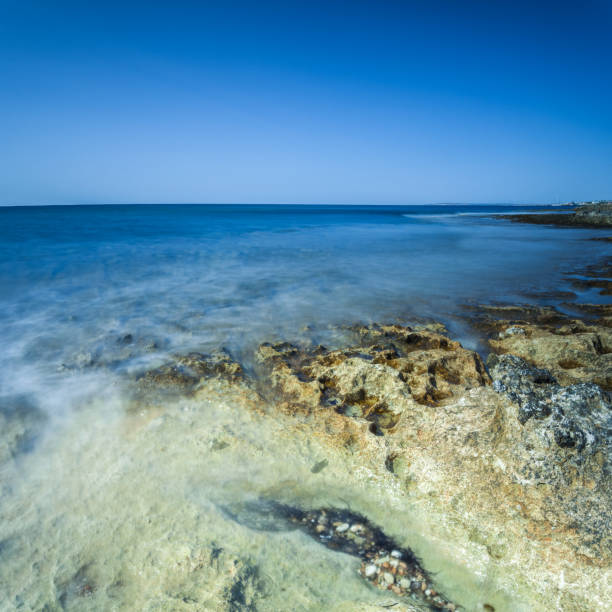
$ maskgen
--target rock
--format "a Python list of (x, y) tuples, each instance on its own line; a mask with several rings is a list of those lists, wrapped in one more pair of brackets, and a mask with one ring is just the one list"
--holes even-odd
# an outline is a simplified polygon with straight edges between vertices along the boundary
[(392, 573), (388, 572), (383, 572), (380, 577), (379, 580), (379, 584), (384, 587), (392, 585), (395, 581), (395, 579)]
[(582, 222), (589, 225), (608, 226), (612, 224), (612, 201), (607, 201), (598, 203), (584, 204), (577, 207), (574, 213), (574, 217), (577, 223)]
[(608, 202), (591, 203), (578, 206), (575, 210), (567, 212), (549, 212), (534, 214), (518, 214), (496, 215), (496, 218), (501, 218), (516, 222), (535, 224), (554, 225), (564, 227), (597, 227), (606, 228), (612, 226), (612, 202)]
[(504, 334), (498, 339), (488, 342), (495, 353), (508, 353), (519, 356), (536, 366), (548, 369), (560, 384), (567, 385), (585, 381), (593, 382), (607, 389), (612, 389), (612, 329), (599, 325), (586, 325), (580, 321), (569, 321), (564, 325), (556, 328), (527, 324), (521, 326), (523, 334)]
[[(263, 345), (257, 358), (269, 384), (267, 391), (282, 412), (298, 417), (297, 422), (328, 442), (330, 459), (345, 451), (357, 456), (366, 477), (381, 478), (382, 471), (394, 480), (398, 495), (425, 515), (438, 539), (459, 556), (479, 545), (486, 556), (469, 567), (476, 573), (486, 566), (524, 592), (539, 593), (532, 605), (577, 610), (595, 608), (612, 593), (604, 586), (603, 570), (612, 562), (612, 495), (610, 448), (610, 400), (608, 394), (589, 379), (602, 379), (601, 358), (606, 356), (609, 329), (595, 322), (574, 319), (549, 307), (498, 306), (480, 316), (481, 328), (497, 338), (490, 343), (501, 352), (489, 361), (494, 384), (477, 356), (441, 334), (396, 326), (373, 326), (354, 328), (355, 340), (349, 348), (330, 350), (323, 347), (304, 349), (291, 344)], [(568, 349), (589, 357), (580, 377), (569, 377), (560, 361), (567, 358)], [(392, 573), (394, 557), (391, 548), (374, 561), (383, 573)], [(572, 586), (558, 587), (558, 573), (572, 576)], [(414, 579), (420, 590), (434, 592), (424, 580)], [(514, 350), (530, 353), (528, 359), (509, 354)], [(391, 586), (377, 574), (377, 585), (387, 588)], [(392, 586), (405, 588), (397, 580)]]
[(373, 578), (378, 572), (378, 567), (374, 564), (369, 564), (365, 566), (364, 571), (364, 576), (369, 579)]
[(1, 396), (0, 401), (0, 466), (7, 461), (31, 450), (41, 432), (47, 417), (27, 396)]
[[(507, 465), (514, 465), (513, 471), (525, 482), (536, 484), (548, 491), (548, 497), (541, 500), (540, 513), (545, 514), (553, 509), (557, 516), (556, 523), (574, 524), (574, 529), (583, 534), (583, 541), (594, 549), (612, 546), (610, 527), (612, 520), (612, 501), (610, 497), (612, 457), (612, 397), (592, 382), (561, 387), (549, 372), (532, 366), (522, 359), (512, 355), (492, 355), (487, 362), (494, 381), (493, 388), (507, 397), (516, 405), (516, 418), (522, 429), (512, 430), (515, 442), (510, 453), (506, 452), (502, 460)], [(514, 411), (506, 411), (508, 417)]]
[(438, 333), (394, 325), (358, 327), (354, 329), (357, 345), (348, 348), (331, 351), (321, 346), (311, 349), (298, 347), (287, 343), (261, 345), (256, 358), (269, 379), (270, 387), (286, 408), (293, 411), (300, 409), (309, 412), (325, 409), (332, 409), (339, 413), (372, 421), (372, 433), (381, 433), (394, 427), (403, 413), (416, 403), (434, 406), (468, 389), (488, 384), (490, 380), (483, 363), (477, 353), (462, 348), (460, 344)]
[(219, 351), (210, 355), (198, 353), (191, 353), (181, 356), (176, 356), (172, 361), (152, 370), (146, 372), (137, 378), (137, 383), (140, 390), (157, 390), (174, 391), (184, 394), (195, 391), (199, 383), (210, 378), (218, 378), (233, 382), (243, 381), (245, 377), (241, 365), (233, 360), (229, 354), (223, 351)]
[(497, 354), (507, 353), (519, 356), (533, 365), (550, 371), (559, 384), (568, 385), (580, 382), (593, 382), (607, 389), (612, 389), (612, 330), (606, 316), (596, 316), (608, 314), (606, 309), (584, 305), (569, 305), (576, 310), (581, 308), (594, 315), (592, 319), (586, 321), (569, 316), (551, 307), (541, 307), (528, 305), (494, 306), (470, 307), (472, 326), (489, 337), (489, 346)]

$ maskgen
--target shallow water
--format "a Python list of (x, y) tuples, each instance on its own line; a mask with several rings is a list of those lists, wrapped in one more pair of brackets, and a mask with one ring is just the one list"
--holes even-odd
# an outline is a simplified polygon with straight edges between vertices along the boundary
[(569, 288), (564, 277), (610, 251), (605, 243), (586, 240), (602, 232), (515, 224), (473, 213), (505, 211), (504, 207), (314, 207), (178, 206), (0, 208), (0, 331), (3, 343), (0, 365), (1, 442), (0, 605), (2, 609), (347, 609), (356, 602), (382, 604), (388, 596), (371, 588), (356, 574), (357, 560), (321, 547), (299, 532), (257, 532), (228, 518), (219, 506), (272, 492), (283, 501), (323, 506), (348, 504), (378, 521), (419, 554), (452, 594), (467, 607), (488, 599), (499, 609), (525, 609), (518, 593), (512, 602), (500, 591), (501, 575), (469, 575), (444, 555), (444, 544), (427, 535), (427, 519), (410, 510), (414, 525), (407, 529), (401, 518), (407, 510), (384, 475), (373, 475), (354, 490), (336, 490), (333, 483), (360, 467), (349, 458), (316, 474), (311, 467), (325, 458), (323, 447), (286, 423), (248, 413), (244, 399), (228, 388), (211, 389), (206, 402), (182, 400), (160, 407), (136, 407), (125, 391), (125, 377), (163, 362), (169, 353), (225, 347), (248, 367), (256, 344), (277, 338), (335, 342), (337, 325), (374, 321), (440, 320), (468, 346), (478, 346), (456, 315), (461, 304), (486, 301), (521, 301), (560, 302), (546, 295)]

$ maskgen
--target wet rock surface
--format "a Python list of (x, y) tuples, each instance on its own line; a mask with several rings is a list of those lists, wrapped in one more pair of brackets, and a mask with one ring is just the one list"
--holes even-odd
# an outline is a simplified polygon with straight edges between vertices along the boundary
[(519, 214), (499, 215), (498, 218), (503, 218), (515, 222), (545, 225), (553, 225), (563, 227), (599, 227), (606, 228), (612, 226), (612, 202), (600, 202), (581, 205), (569, 212), (554, 212), (538, 214)]
[(488, 384), (490, 380), (482, 361), (477, 353), (462, 348), (460, 344), (439, 333), (395, 325), (374, 325), (353, 328), (356, 344), (346, 349), (329, 350), (322, 346), (303, 348), (287, 343), (260, 345), (256, 359), (270, 382), (271, 388), (289, 411), (299, 408), (308, 412), (323, 409), (332, 409), (341, 414), (371, 421), (373, 433), (382, 433), (396, 426), (407, 405), (417, 404), (435, 406), (448, 399), (469, 389)]
[(576, 271), (575, 275), (571, 276), (567, 278), (571, 285), (578, 290), (596, 290), (599, 295), (612, 295), (612, 257), (604, 257), (597, 262), (588, 266), (584, 269)]
[(379, 589), (390, 590), (393, 594), (423, 601), (431, 610), (457, 610), (456, 605), (437, 592), (431, 577), (422, 566), (420, 561), (411, 550), (402, 548), (364, 516), (343, 509), (327, 508), (306, 510), (279, 503), (273, 500), (261, 499), (232, 508), (223, 508), (230, 517), (255, 529), (274, 530), (293, 527), (301, 530), (326, 547), (361, 559), (360, 575)]
[(233, 382), (244, 381), (244, 373), (240, 364), (233, 360), (231, 356), (225, 351), (219, 351), (212, 354), (205, 354), (196, 352), (177, 356), (172, 361), (152, 370), (146, 372), (137, 377), (137, 383), (140, 390), (165, 390), (169, 392), (184, 393), (194, 392), (202, 381), (212, 378), (220, 378)]
[(43, 429), (47, 416), (26, 396), (1, 396), (0, 401), (0, 465), (6, 461), (17, 457), (32, 450)]
[[(517, 562), (521, 567), (521, 578), (541, 590), (542, 567), (566, 567), (563, 572), (588, 574), (587, 567), (607, 567), (610, 562), (612, 515), (610, 434), (610, 397), (602, 387), (609, 388), (609, 329), (594, 316), (587, 321), (572, 318), (550, 307), (499, 306), (481, 310), (477, 321), (492, 338), (490, 344), (497, 353), (489, 362), (493, 385), (477, 356), (446, 337), (434, 332), (389, 326), (355, 327), (356, 343), (349, 348), (329, 351), (323, 347), (304, 349), (288, 344), (261, 346), (258, 358), (267, 371), (277, 403), (286, 412), (311, 416), (311, 426), (331, 435), (330, 442), (368, 456), (367, 462), (381, 462), (395, 477), (408, 498), (425, 506), (461, 542), (455, 528), (486, 548), (490, 562), (516, 576), (510, 565)], [(565, 609), (584, 609), (579, 596), (564, 589)], [(383, 440), (372, 449), (373, 432)], [(374, 577), (372, 563), (363, 567)], [(570, 359), (581, 360), (579, 367), (570, 363)]]
[(575, 310), (582, 308), (592, 316), (586, 320), (574, 318), (551, 307), (524, 306), (482, 306), (473, 319), (473, 325), (489, 337), (489, 346), (497, 354), (507, 353), (518, 356), (535, 366), (547, 369), (562, 386), (581, 382), (593, 382), (608, 390), (612, 388), (612, 331), (609, 324), (607, 306), (572, 305)]
[[(343, 600), (354, 610), (353, 589), (364, 588), (363, 599), (380, 596), (378, 588), (404, 609), (484, 609), (511, 610), (554, 609), (573, 610), (604, 609), (612, 594), (606, 572), (612, 564), (611, 404), (608, 392), (592, 380), (604, 380), (609, 328), (599, 306), (582, 321), (551, 308), (500, 305), (470, 310), (473, 324), (488, 336), (495, 351), (485, 365), (479, 355), (446, 336), (440, 327), (418, 328), (396, 325), (352, 326), (345, 347), (331, 349), (287, 343), (263, 343), (256, 353), (255, 377), (250, 377), (228, 353), (188, 353), (140, 375), (134, 383), (146, 400), (161, 394), (151, 414), (129, 416), (139, 427), (128, 429), (130, 443), (116, 452), (122, 459), (134, 440), (144, 448), (137, 462), (120, 463), (127, 472), (122, 490), (112, 490), (118, 504), (107, 520), (115, 526), (117, 512), (129, 514), (124, 501), (130, 494), (135, 504), (144, 494), (132, 491), (134, 481), (154, 463), (167, 483), (188, 468), (194, 481), (206, 473), (226, 491), (233, 462), (244, 462), (239, 497), (258, 500), (218, 513), (173, 500), (182, 490), (199, 491), (191, 482), (183, 482), (166, 500), (170, 515), (180, 513), (181, 536), (191, 549), (188, 555), (163, 524), (155, 525), (160, 491), (155, 481), (141, 480), (151, 505), (146, 514), (139, 513), (134, 547), (142, 556), (137, 562), (156, 582), (161, 567), (168, 581), (160, 598), (172, 597), (178, 609), (192, 609), (209, 601), (214, 610), (271, 609), (269, 571), (277, 571), (252, 549), (244, 551), (253, 535), (263, 545), (284, 546), (275, 563), (288, 563), (275, 574), (277, 580), (292, 570), (292, 555), (321, 555), (353, 582)], [(129, 580), (101, 575), (92, 552), (93, 566), (76, 557), (71, 571), (58, 578), (55, 591), (68, 610), (117, 592), (124, 598)], [(486, 599), (459, 590), (452, 579), (458, 567), (471, 577), (478, 577)], [(258, 477), (277, 488), (273, 497), (260, 489), (249, 494), (251, 465), (259, 462)], [(228, 524), (251, 534), (231, 549)], [(216, 544), (197, 544), (196, 533), (207, 534), (215, 524)], [(590, 359), (580, 368), (567, 368), (568, 353)], [(350, 554), (360, 560), (359, 579), (349, 561), (328, 551)], [(0, 546), (13, 550), (36, 538), (5, 540)], [(159, 561), (150, 555), (163, 540), (169, 553)], [(297, 529), (313, 539), (285, 537), (282, 532)], [(344, 493), (356, 511), (340, 509)], [(90, 464), (97, 467), (101, 450), (91, 451)], [(175, 412), (165, 397), (179, 397)], [(124, 537), (119, 533), (114, 544), (123, 551)], [(277, 531), (276, 540), (257, 532)], [(284, 455), (288, 466), (278, 466)]]

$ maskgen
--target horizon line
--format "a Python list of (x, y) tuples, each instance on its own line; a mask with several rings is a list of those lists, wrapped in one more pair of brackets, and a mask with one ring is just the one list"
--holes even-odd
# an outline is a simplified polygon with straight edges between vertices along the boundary
[(432, 202), (415, 204), (371, 203), (361, 203), (303, 202), (176, 202), (94, 202), (60, 203), (56, 204), (48, 203), (0, 204), (0, 208), (35, 207), (61, 207), (84, 206), (331, 206), (380, 206), (395, 207), (418, 206), (539, 206), (562, 206), (576, 204), (609, 201), (604, 199), (598, 200), (577, 200), (566, 202), (459, 202)]

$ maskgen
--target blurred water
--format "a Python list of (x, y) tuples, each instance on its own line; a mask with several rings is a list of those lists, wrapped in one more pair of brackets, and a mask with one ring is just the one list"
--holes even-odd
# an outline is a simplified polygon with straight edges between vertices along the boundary
[(223, 346), (246, 359), (253, 344), (272, 338), (294, 336), (305, 324), (320, 330), (330, 324), (432, 317), (454, 325), (452, 313), (465, 301), (520, 300), (525, 292), (553, 290), (563, 285), (563, 272), (593, 261), (602, 251), (602, 243), (585, 241), (597, 231), (520, 225), (473, 214), (504, 211), (504, 207), (447, 206), (443, 207), (201, 206), (161, 205), (9, 208), (0, 208), (0, 327), (3, 349), (0, 359), (0, 389), (5, 393), (35, 392), (52, 404), (50, 385), (62, 387), (62, 376), (75, 370), (101, 365), (112, 371), (137, 368), (174, 350), (206, 350)]
[[(469, 575), (444, 559), (426, 532), (427, 516), (410, 530), (404, 530), (405, 502), (386, 473), (349, 491), (335, 486), (359, 469), (359, 460), (350, 456), (320, 475), (311, 470), (325, 452), (306, 432), (290, 431), (291, 423), (257, 420), (236, 390), (233, 398), (212, 390), (206, 404), (183, 401), (165, 412), (126, 417), (123, 376), (163, 362), (169, 353), (225, 347), (248, 366), (253, 347), (266, 340), (298, 338), (305, 326), (315, 338), (333, 341), (334, 324), (426, 318), (442, 321), (467, 344), (474, 343), (455, 316), (462, 303), (498, 300), (523, 301), (537, 291), (543, 304), (557, 302), (545, 293), (568, 288), (563, 275), (597, 260), (608, 248), (605, 243), (589, 241), (598, 231), (515, 224), (481, 214), (508, 210), (507, 206), (381, 207), (140, 205), (111, 206), (0, 208), (0, 584), (0, 607), (11, 609), (189, 609), (189, 602), (211, 600), (209, 610), (227, 600), (227, 570), (251, 557), (266, 574), (266, 609), (280, 609), (291, 593), (291, 609), (331, 609), (352, 597), (379, 603), (384, 594), (373, 592), (358, 580), (354, 564), (295, 536), (255, 535), (245, 527), (229, 524), (213, 502), (239, 500), (246, 491), (258, 494), (272, 487), (324, 505), (340, 505), (347, 500), (390, 527), (421, 555), (463, 602), (499, 599), (498, 609), (526, 609), (496, 593), (503, 575)], [(212, 554), (222, 542), (224, 563), (208, 562), (208, 574), (181, 574), (185, 565), (200, 570), (199, 556)], [(236, 571), (247, 592), (256, 578), (247, 565)]]

